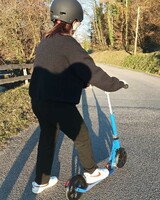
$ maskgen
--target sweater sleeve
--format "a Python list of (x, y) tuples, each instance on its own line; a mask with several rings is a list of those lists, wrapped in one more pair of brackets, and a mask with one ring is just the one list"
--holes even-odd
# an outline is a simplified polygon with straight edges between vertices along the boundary
[[(80, 45), (78, 42), (74, 41), (72, 45), (72, 55), (68, 56), (69, 57), (69, 61), (70, 63), (76, 65), (77, 62), (77, 67), (75, 67), (74, 66), (74, 71), (78, 77), (82, 80), (86, 81), (86, 77), (84, 69), (83, 71), (81, 66), (81, 65), (82, 65), (87, 67), (91, 74), (87, 84), (90, 84), (99, 88), (105, 91), (109, 92), (116, 91), (124, 87), (124, 84), (122, 80), (121, 82), (118, 78), (109, 76), (106, 72), (99, 67), (95, 65), (94, 61)], [(80, 66), (80, 62), (81, 64)]]

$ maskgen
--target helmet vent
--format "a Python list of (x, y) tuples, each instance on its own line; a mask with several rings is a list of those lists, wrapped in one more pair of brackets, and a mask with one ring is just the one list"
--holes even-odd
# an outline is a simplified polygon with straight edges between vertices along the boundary
[(66, 15), (66, 12), (60, 12), (60, 15)]

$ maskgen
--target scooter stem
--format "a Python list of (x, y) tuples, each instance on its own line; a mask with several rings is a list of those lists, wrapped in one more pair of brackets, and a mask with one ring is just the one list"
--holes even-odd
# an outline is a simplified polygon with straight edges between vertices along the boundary
[(110, 114), (110, 118), (113, 132), (113, 137), (115, 138), (119, 137), (118, 136), (116, 125), (114, 116), (112, 108), (110, 99), (109, 92), (105, 92), (105, 93), (107, 96), (109, 108)]
[(109, 92), (105, 92), (105, 93), (107, 96), (109, 108), (110, 114), (113, 114), (111, 103), (110, 99)]

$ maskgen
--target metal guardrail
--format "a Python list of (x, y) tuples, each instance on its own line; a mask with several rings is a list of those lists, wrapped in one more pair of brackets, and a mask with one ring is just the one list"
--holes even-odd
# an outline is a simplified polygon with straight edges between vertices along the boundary
[(11, 71), (17, 69), (22, 69), (23, 71), (23, 76), (21, 76), (9, 77), (0, 79), (0, 85), (11, 83), (17, 82), (20, 81), (25, 81), (26, 85), (27, 84), (29, 79), (31, 78), (31, 74), (28, 75), (27, 73), (27, 69), (32, 69), (33, 65), (34, 64), (25, 64), (21, 65), (15, 64), (11, 64), (9, 65), (1, 65), (0, 68), (0, 72), (6, 70), (10, 72)]

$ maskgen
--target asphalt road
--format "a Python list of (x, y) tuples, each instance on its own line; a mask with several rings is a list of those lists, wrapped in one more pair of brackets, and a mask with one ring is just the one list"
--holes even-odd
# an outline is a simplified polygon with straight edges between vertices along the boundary
[[(119, 78), (128, 82), (130, 87), (127, 91), (123, 89), (111, 94), (111, 100), (116, 119), (117, 128), (120, 136), (121, 144), (126, 149), (128, 156), (126, 165), (122, 168), (116, 170), (114, 174), (110, 176), (87, 193), (82, 196), (82, 200), (160, 200), (160, 150), (159, 146), (160, 142), (160, 78), (133, 71), (101, 65), (110, 75), (119, 77)], [(31, 182), (34, 180), (37, 143), (39, 135), (39, 129), (37, 124), (33, 124), (29, 129), (22, 132), (17, 136), (13, 138), (8, 146), (4, 151), (0, 152), (0, 200), (65, 200), (65, 190), (64, 186), (67, 179), (76, 174), (82, 172), (77, 156), (75, 148), (70, 140), (60, 133), (57, 148), (57, 152), (53, 167), (53, 175), (57, 175), (59, 179), (58, 185), (38, 195), (31, 193)], [(111, 135), (109, 129), (108, 118), (109, 112), (108, 110), (107, 99), (104, 92), (96, 88), (92, 90), (89, 88), (83, 91), (81, 102), (78, 107), (84, 118), (90, 131), (95, 158), (100, 167), (104, 166), (110, 153), (111, 145)]]

